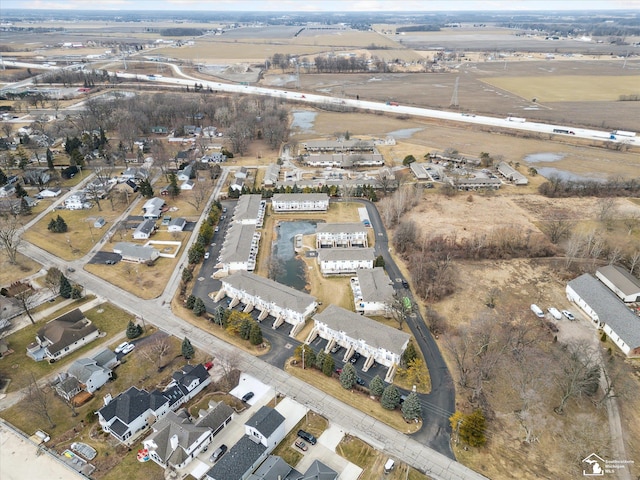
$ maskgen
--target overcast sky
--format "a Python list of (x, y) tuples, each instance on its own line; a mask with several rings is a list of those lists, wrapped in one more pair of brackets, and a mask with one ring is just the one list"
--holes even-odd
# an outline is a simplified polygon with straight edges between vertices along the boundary
[(640, 9), (640, 0), (464, 0), (308, 0), (102, 0), (98, 2), (83, 0), (1, 0), (2, 9), (55, 9), (78, 10), (178, 10), (231, 11), (307, 11), (330, 12), (385, 11), (444, 11), (495, 10), (519, 11), (530, 10), (591, 10)]

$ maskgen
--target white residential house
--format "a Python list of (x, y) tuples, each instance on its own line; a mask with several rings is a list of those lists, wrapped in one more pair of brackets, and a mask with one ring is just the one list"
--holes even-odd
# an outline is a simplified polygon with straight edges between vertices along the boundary
[(310, 343), (318, 336), (328, 341), (326, 351), (328, 352), (337, 344), (345, 348), (344, 362), (348, 361), (356, 351), (366, 358), (362, 369), (365, 373), (376, 362), (387, 367), (387, 373), (384, 380), (390, 383), (393, 379), (403, 354), (409, 343), (410, 335), (395, 328), (389, 327), (369, 318), (331, 304), (322, 312), (313, 316), (314, 326), (305, 343)]
[(27, 354), (36, 361), (40, 361), (44, 359), (57, 360), (67, 355), (98, 338), (100, 332), (91, 321), (86, 318), (80, 309), (75, 309), (54, 319), (38, 330), (36, 337), (36, 341), (27, 346)]
[(162, 214), (163, 207), (165, 206), (165, 202), (162, 198), (155, 197), (146, 201), (143, 207), (143, 219), (151, 219), (155, 220), (159, 219)]
[(189, 164), (184, 169), (179, 171), (177, 174), (177, 180), (183, 182), (188, 180), (192, 177), (193, 173), (193, 165)]
[(595, 274), (598, 279), (602, 282), (625, 303), (640, 302), (640, 280), (633, 275), (627, 270), (621, 267), (612, 265), (602, 267), (598, 268)]
[(1, 187), (0, 188), (0, 198), (5, 198), (15, 194), (16, 188), (15, 190), (15, 186), (11, 185), (5, 185)]
[(234, 177), (237, 178), (246, 179), (248, 175), (248, 169), (245, 167), (241, 167), (239, 170), (234, 173)]
[(219, 301), (227, 295), (231, 300), (230, 305), (231, 309), (240, 302), (246, 305), (245, 311), (256, 309), (262, 311), (257, 320), (261, 321), (270, 315), (274, 317), (273, 328), (277, 328), (285, 322), (293, 326), (289, 336), (295, 336), (304, 326), (306, 320), (315, 310), (317, 306), (317, 301), (315, 297), (286, 286), (274, 281), (248, 272), (240, 271), (222, 279), (222, 287), (216, 296), (214, 301)]
[(50, 187), (39, 192), (38, 195), (41, 198), (54, 198), (60, 195), (62, 191), (60, 187)]
[(354, 303), (356, 312), (366, 315), (376, 316), (377, 315), (389, 316), (389, 306), (393, 300), (394, 291), (391, 280), (382, 267), (376, 267), (372, 269), (358, 269), (356, 277), (351, 278), (350, 283), (354, 298)]
[(245, 435), (233, 446), (229, 450), (206, 474), (205, 480), (239, 480), (251, 478), (251, 474), (268, 456), (271, 451), (281, 442), (285, 435), (285, 419), (277, 410), (263, 405), (245, 424)]
[(201, 452), (207, 449), (216, 435), (232, 421), (234, 410), (223, 402), (214, 402), (210, 401), (208, 410), (200, 410), (198, 418), (193, 420), (185, 409), (181, 409), (176, 413), (170, 412), (163, 418), (153, 425), (153, 433), (144, 440), (143, 445), (149, 452), (150, 458), (163, 468), (172, 467), (176, 469), (182, 469), (187, 465)]
[(77, 378), (84, 390), (92, 394), (111, 379), (112, 375), (111, 369), (102, 367), (93, 359), (81, 358), (72, 363), (67, 372), (70, 375)]
[(168, 231), (171, 232), (179, 232), (183, 231), (186, 225), (186, 221), (183, 217), (179, 217), (171, 220), (168, 225)]
[(360, 269), (372, 269), (374, 265), (375, 257), (373, 248), (325, 248), (319, 250), (317, 259), (322, 275), (338, 275), (355, 273)]
[(568, 283), (566, 289), (567, 298), (581, 309), (585, 314), (589, 316), (597, 327), (602, 329), (607, 335), (620, 349), (627, 357), (635, 357), (640, 356), (640, 318), (631, 310), (606, 286), (592, 275), (586, 273)]
[(180, 189), (183, 190), (193, 190), (195, 184), (193, 180), (189, 180), (185, 181), (180, 185)]
[(276, 163), (271, 163), (267, 168), (263, 181), (264, 187), (272, 187), (276, 185), (276, 183), (279, 179), (281, 167)]
[(275, 213), (306, 211), (327, 211), (329, 207), (329, 195), (321, 193), (319, 194), (309, 193), (307, 194), (303, 193), (293, 194), (274, 194), (272, 198), (272, 206)]
[(316, 229), (316, 248), (337, 247), (368, 247), (367, 230), (362, 223), (354, 222), (356, 223), (318, 223)]
[(239, 223), (247, 225), (256, 225), (258, 228), (262, 226), (266, 208), (266, 201), (262, 199), (261, 195), (257, 194), (246, 194), (240, 196), (234, 210), (233, 217), (234, 223)]
[(125, 261), (135, 263), (140, 263), (153, 262), (160, 256), (160, 252), (155, 248), (127, 242), (117, 242), (113, 248), (113, 252), (121, 255), (122, 260)]
[(136, 228), (132, 235), (134, 239), (138, 240), (142, 240), (149, 239), (151, 235), (155, 232), (156, 226), (156, 221), (152, 219), (147, 219), (140, 223)]
[(66, 209), (71, 210), (79, 210), (91, 205), (86, 202), (86, 195), (82, 192), (77, 192), (72, 194), (64, 200), (64, 204)]

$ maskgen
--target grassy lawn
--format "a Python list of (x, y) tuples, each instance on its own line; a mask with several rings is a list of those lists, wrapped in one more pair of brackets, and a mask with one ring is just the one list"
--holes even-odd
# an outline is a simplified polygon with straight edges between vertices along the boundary
[(35, 273), (41, 268), (40, 264), (20, 253), (17, 253), (16, 264), (11, 264), (8, 260), (7, 256), (3, 253), (0, 260), (0, 285), (9, 285), (12, 283)]
[(293, 446), (297, 438), (297, 433), (300, 428), (312, 434), (317, 438), (321, 435), (328, 426), (327, 420), (323, 417), (313, 412), (309, 412), (285, 437), (275, 449), (273, 455), (281, 456), (287, 463), (295, 468), (298, 463), (303, 457), (303, 453)]
[(85, 353), (103, 343), (107, 343), (108, 339), (123, 331), (132, 317), (128, 314), (111, 304), (106, 303), (85, 312), (86, 317), (92, 321), (99, 330), (106, 333), (106, 337), (101, 337), (51, 365), (46, 361), (36, 362), (26, 355), (26, 346), (35, 341), (36, 332), (49, 321), (62, 315), (76, 308), (83, 302), (71, 304), (55, 313), (6, 337), (7, 342), (14, 353), (0, 361), (0, 371), (2, 375), (12, 379), (11, 383), (8, 388), (8, 392), (14, 391), (24, 387), (30, 382), (32, 374), (37, 380), (60, 369), (86, 354)]
[(395, 468), (388, 474), (384, 474), (384, 465), (389, 458), (382, 453), (375, 450), (369, 445), (357, 438), (346, 434), (336, 448), (336, 453), (363, 469), (362, 473), (358, 480), (379, 480), (381, 477), (389, 480), (426, 480), (430, 478), (403, 463), (396, 462)]
[(347, 390), (342, 387), (337, 377), (328, 378), (318, 370), (314, 369), (304, 369), (293, 366), (288, 362), (285, 367), (285, 371), (320, 389), (327, 394), (363, 412), (401, 432), (409, 434), (417, 431), (421, 427), (422, 423), (406, 423), (403, 418), (399, 409), (392, 411), (384, 409), (377, 400), (373, 400), (365, 393), (355, 390)]
[[(28, 230), (24, 235), (25, 240), (65, 260), (73, 260), (83, 256), (99, 241), (109, 228), (111, 223), (120, 216), (126, 207), (126, 204), (114, 201), (112, 210), (109, 200), (101, 200), (102, 211), (95, 205), (86, 210), (62, 210), (50, 212)], [(55, 219), (59, 214), (68, 225), (68, 231), (64, 233), (52, 233), (47, 228), (51, 219)], [(104, 227), (100, 229), (93, 227), (93, 223), (97, 217), (103, 217), (107, 223)]]

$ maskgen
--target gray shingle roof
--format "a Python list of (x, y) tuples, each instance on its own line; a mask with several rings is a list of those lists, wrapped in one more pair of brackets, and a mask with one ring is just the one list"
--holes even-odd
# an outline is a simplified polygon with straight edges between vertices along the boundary
[(360, 269), (356, 272), (362, 295), (362, 300), (368, 302), (385, 302), (390, 301), (394, 293), (394, 290), (390, 283), (390, 279), (382, 267), (376, 267), (372, 269)]
[(245, 435), (232, 447), (228, 451), (206, 474), (209, 479), (214, 480), (240, 480), (260, 457), (264, 454), (266, 448), (263, 444), (254, 442), (250, 437)]
[(242, 195), (239, 199), (234, 211), (234, 220), (239, 221), (257, 219), (262, 199), (261, 195), (257, 194), (250, 194), (246, 195)]
[[(169, 401), (164, 396), (160, 399), (157, 395), (153, 395), (144, 390), (140, 390), (133, 386), (113, 399), (98, 411), (107, 422), (116, 417), (123, 423), (127, 425), (137, 418), (149, 409), (155, 410), (164, 403)], [(113, 430), (113, 424), (110, 428)]]
[(152, 247), (148, 247), (128, 242), (119, 242), (114, 245), (113, 250), (114, 252), (119, 254), (126, 258), (130, 258), (143, 260), (151, 260), (157, 258), (158, 254), (158, 250)]
[[(209, 428), (203, 426), (199, 426), (192, 423), (185, 409), (175, 413), (170, 411), (153, 426), (154, 432), (148, 438), (148, 440), (153, 440), (157, 446), (156, 453), (165, 463), (169, 460), (175, 464), (179, 464), (185, 458), (184, 453), (197, 439), (210, 430)], [(171, 440), (174, 436), (178, 439), (174, 449)], [(182, 450), (182, 455), (175, 455), (178, 450)]]
[(156, 224), (155, 220), (149, 219), (147, 219), (140, 223), (137, 227), (134, 232), (134, 235), (139, 232), (140, 232), (146, 235), (150, 235), (153, 230), (154, 229)]
[(97, 329), (84, 315), (80, 309), (75, 309), (49, 322), (38, 331), (37, 335), (42, 341), (47, 340), (52, 343), (47, 348), (49, 352), (53, 355), (88, 335), (97, 331)]
[(640, 280), (635, 277), (628, 271), (618, 266), (610, 265), (599, 268), (597, 272), (606, 278), (613, 284), (626, 296), (635, 294), (640, 292)]
[(368, 345), (375, 348), (382, 348), (388, 351), (399, 355), (402, 354), (402, 349), (410, 338), (409, 334), (375, 321), (367, 317), (355, 313), (334, 305), (330, 305), (321, 313), (314, 315), (313, 320), (326, 324), (330, 328), (336, 331), (344, 332), (348, 337), (358, 340), (362, 340)]
[(319, 261), (347, 261), (352, 260), (356, 261), (369, 260), (373, 261), (375, 259), (374, 250), (371, 248), (324, 248), (318, 250), (318, 255)]
[(223, 284), (228, 284), (235, 289), (247, 292), (249, 295), (260, 298), (267, 302), (273, 303), (283, 308), (299, 313), (304, 313), (312, 303), (316, 303), (316, 298), (310, 295), (257, 275), (252, 273), (242, 271), (231, 275), (223, 279)]
[(289, 202), (324, 201), (328, 201), (328, 195), (323, 193), (286, 193), (282, 194), (274, 194), (271, 200), (277, 202), (282, 201)]
[(255, 224), (246, 224), (234, 223), (228, 228), (221, 252), (221, 263), (244, 262), (248, 261), (250, 256), (250, 251), (254, 234), (256, 230)]
[(70, 366), (68, 370), (69, 374), (74, 376), (82, 383), (86, 384), (89, 379), (94, 373), (106, 370), (102, 367), (96, 364), (95, 360), (85, 358), (81, 358), (74, 361)]
[(278, 456), (270, 455), (253, 474), (248, 477), (248, 480), (285, 480), (293, 468), (285, 462), (282, 458)]
[(263, 435), (268, 438), (285, 420), (281, 414), (274, 409), (267, 406), (263, 406), (244, 424), (253, 427)]
[(318, 223), (316, 229), (316, 233), (331, 233), (335, 234), (344, 233), (348, 234), (355, 233), (366, 233), (366, 229), (361, 223), (357, 222), (346, 222), (344, 223)]
[(318, 460), (315, 460), (309, 467), (303, 476), (298, 480), (336, 480), (338, 477), (338, 473), (333, 470), (329, 467)]
[(640, 318), (638, 317), (623, 304), (621, 300), (602, 283), (590, 274), (584, 274), (579, 277), (569, 282), (568, 286), (581, 297), (598, 316), (598, 319), (603, 323), (608, 325), (632, 350), (636, 348), (640, 347)]
[(208, 373), (202, 364), (198, 364), (196, 365), (185, 365), (182, 369), (177, 371), (172, 374), (172, 378), (176, 381), (177, 384), (185, 394), (189, 392), (186, 387), (190, 385), (195, 379), (199, 380), (198, 384), (202, 383), (209, 377)]

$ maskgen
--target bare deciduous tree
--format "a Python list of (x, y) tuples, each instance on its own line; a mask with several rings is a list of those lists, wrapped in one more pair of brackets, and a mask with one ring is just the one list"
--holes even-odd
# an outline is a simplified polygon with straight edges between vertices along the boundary
[(220, 367), (223, 373), (222, 380), (228, 391), (232, 388), (231, 382), (231, 375), (234, 371), (238, 369), (239, 365), (239, 357), (236, 352), (232, 351), (225, 352), (219, 351), (216, 356), (216, 365)]
[(163, 362), (164, 357), (171, 351), (171, 345), (167, 336), (161, 335), (156, 338), (140, 349), (140, 351), (144, 357), (154, 364), (157, 371), (161, 371), (164, 367)]
[(387, 310), (392, 317), (398, 322), (398, 329), (402, 331), (403, 326), (407, 319), (414, 311), (414, 305), (409, 298), (402, 295), (399, 292), (395, 291), (387, 306)]
[(55, 424), (51, 417), (51, 404), (53, 397), (52, 392), (46, 387), (39, 386), (33, 374), (31, 374), (30, 382), (26, 388), (24, 407), (37, 416), (48, 422), (50, 428), (55, 428)]
[(22, 227), (16, 216), (6, 215), (0, 217), (0, 246), (6, 253), (10, 263), (12, 264), (16, 264), (18, 250), (22, 242), (20, 234), (20, 230)]
[(211, 183), (204, 179), (196, 179), (194, 187), (191, 191), (190, 200), (189, 198), (188, 203), (194, 207), (199, 213), (202, 205), (205, 203), (209, 196)]
[(599, 386), (601, 371), (598, 359), (598, 354), (590, 345), (585, 342), (571, 342), (562, 351), (558, 362), (560, 367), (555, 376), (555, 382), (560, 390), (561, 398), (560, 403), (554, 410), (559, 414), (563, 414), (568, 401), (573, 398), (578, 398), (584, 395), (591, 395), (595, 394)]
[(543, 221), (540, 227), (543, 232), (548, 236), (550, 241), (554, 244), (556, 244), (568, 236), (573, 228), (575, 223), (569, 219), (567, 213), (560, 210), (553, 210), (547, 217), (545, 221)]
[(34, 306), (35, 296), (37, 292), (28, 284), (22, 284), (21, 290), (13, 296), (19, 303), (24, 313), (26, 313), (28, 317), (32, 324), (35, 324), (35, 320), (31, 314), (31, 310)]

